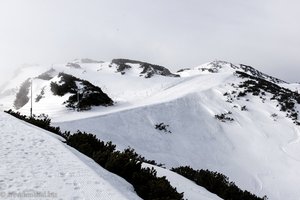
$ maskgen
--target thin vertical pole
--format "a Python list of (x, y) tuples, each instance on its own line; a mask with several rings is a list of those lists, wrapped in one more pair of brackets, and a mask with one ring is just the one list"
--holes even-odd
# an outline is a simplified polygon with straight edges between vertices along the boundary
[(78, 101), (77, 106), (77, 111), (79, 111), (79, 107), (80, 99), (79, 92), (79, 88), (77, 91), (77, 103)]
[(33, 91), (32, 87), (33, 83), (33, 79), (31, 79), (31, 105), (30, 112), (30, 116), (32, 119), (33, 111), (33, 92), (32, 89)]

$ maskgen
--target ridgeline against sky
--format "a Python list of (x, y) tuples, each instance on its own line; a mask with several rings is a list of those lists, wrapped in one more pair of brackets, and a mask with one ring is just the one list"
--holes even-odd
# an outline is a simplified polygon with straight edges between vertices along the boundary
[(207, 1), (197, 0), (176, 1), (172, 0), (153, 0), (149, 1), (141, 0), (116, 0), (112, 1), (96, 0), (85, 1), (81, 0), (46, 0), (42, 1), (34, 0), (5, 0), (0, 2), (0, 23), (1, 27), (0, 36), (0, 56), (1, 78), (5, 77), (8, 72), (2, 69), (9, 70), (24, 63), (58, 63), (86, 57), (107, 61), (119, 57), (141, 60), (166, 66), (174, 70), (184, 67), (194, 67), (200, 64), (217, 59), (252, 65), (265, 72), (291, 82), (298, 80), (300, 58), (298, 54), (300, 47), (300, 27), (298, 23), (300, 2), (295, 0), (280, 1), (276, 0), (260, 0), (246, 1), (230, 0), (226, 1), (216, 0)]

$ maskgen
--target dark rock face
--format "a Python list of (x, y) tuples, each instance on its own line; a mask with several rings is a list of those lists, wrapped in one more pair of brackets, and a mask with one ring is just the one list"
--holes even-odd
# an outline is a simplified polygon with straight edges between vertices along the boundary
[[(62, 73), (60, 73), (59, 76), (62, 80), (58, 83), (60, 84), (53, 82), (51, 84), (51, 91), (52, 91), (54, 95), (63, 96), (68, 93), (72, 94), (69, 98), (64, 104), (66, 104), (66, 107), (79, 110), (87, 110), (91, 109), (92, 106), (109, 106), (113, 105), (113, 100), (106, 94), (102, 91), (100, 87), (96, 86), (85, 80), (80, 79), (68, 74)], [(78, 86), (79, 84), (81, 87), (80, 89)]]
[(52, 67), (51, 69), (43, 73), (36, 77), (36, 78), (44, 80), (51, 80), (54, 76), (55, 71)]
[(16, 93), (16, 98), (14, 102), (14, 106), (16, 109), (20, 109), (21, 108), (26, 104), (28, 103), (29, 99), (29, 97), (28, 97), (31, 84), (31, 83), (30, 79), (28, 79), (24, 82), (23, 82), (17, 94)]
[(110, 63), (118, 65), (117, 66), (117, 72), (126, 72), (126, 70), (131, 68), (132, 67), (128, 64), (139, 64), (142, 69), (142, 73), (141, 71), (140, 75), (143, 76), (143, 74), (145, 78), (150, 78), (155, 75), (158, 75), (172, 77), (179, 77), (179, 75), (174, 74), (170, 72), (167, 68), (161, 66), (148, 63), (144, 62), (126, 59), (115, 59)]
[(80, 69), (81, 67), (79, 64), (75, 63), (67, 63), (67, 65), (66, 66), (71, 68)]
[(125, 72), (126, 69), (130, 69), (132, 67), (129, 65), (125, 63), (130, 63), (125, 59), (114, 59), (113, 61), (112, 59), (112, 64), (116, 64), (117, 66), (117, 72)]

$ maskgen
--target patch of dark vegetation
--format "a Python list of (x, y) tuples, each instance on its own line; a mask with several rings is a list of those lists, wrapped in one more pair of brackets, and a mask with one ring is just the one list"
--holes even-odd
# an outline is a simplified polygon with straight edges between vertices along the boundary
[(10, 109), (11, 110), (5, 111), (5, 112), (21, 120), (25, 121), (38, 127), (46, 130), (56, 134), (66, 139), (67, 138), (69, 137), (70, 132), (62, 132), (59, 127), (55, 127), (51, 126), (51, 120), (47, 115), (43, 114), (42, 114), (38, 116), (33, 115), (33, 117), (28, 117), (25, 115), (21, 115), (20, 112), (14, 112), (14, 111)]
[(176, 188), (172, 187), (166, 177), (157, 177), (157, 171), (153, 168), (142, 168), (142, 162), (146, 162), (152, 164), (157, 165), (155, 161), (150, 161), (139, 155), (132, 148), (128, 148), (121, 152), (116, 150), (116, 146), (110, 142), (105, 143), (97, 138), (95, 135), (79, 131), (73, 134), (69, 132), (61, 133), (60, 128), (51, 126), (51, 120), (46, 116), (42, 119), (38, 119), (34, 117), (30, 118), (20, 114), (20, 113), (10, 110), (6, 112), (20, 119), (44, 129), (59, 135), (65, 138), (68, 145), (74, 148), (92, 159), (107, 170), (120, 176), (132, 184), (136, 192), (142, 199), (149, 200), (183, 200), (183, 193), (178, 193)]
[(260, 96), (264, 102), (266, 98), (262, 96), (266, 96), (266, 92), (267, 92), (273, 95), (270, 99), (271, 100), (275, 100), (277, 101), (279, 106), (280, 106), (280, 110), (287, 113), (287, 117), (292, 119), (293, 120), (295, 124), (299, 125), (298, 116), (298, 111), (296, 111), (296, 104), (300, 104), (300, 95), (298, 92), (294, 92), (286, 88), (281, 87), (278, 85), (269, 81), (265, 80), (261, 78), (255, 77), (243, 72), (236, 71), (237, 76), (248, 79), (240, 84), (239, 87), (244, 89), (244, 93), (249, 93), (256, 96)]
[(263, 73), (248, 65), (241, 64), (239, 65), (235, 65), (229, 62), (217, 60), (214, 61), (208, 64), (208, 67), (205, 67), (199, 68), (199, 70), (211, 72), (209, 73), (217, 73), (225, 66), (227, 66), (235, 70), (243, 71), (243, 73), (246, 73), (258, 78), (264, 79), (270, 81), (274, 83), (287, 83), (284, 81), (279, 79), (268, 75)]
[(177, 73), (190, 70), (192, 69), (188, 68), (182, 68), (184, 69), (179, 69), (177, 72)]
[(31, 83), (30, 79), (27, 79), (26, 81), (22, 83), (20, 88), (17, 94), (16, 93), (16, 98), (14, 102), (14, 106), (16, 109), (20, 109), (21, 108), (26, 104), (28, 103), (29, 99), (29, 97), (28, 96), (31, 84)]
[(183, 167), (173, 168), (171, 170), (187, 178), (196, 183), (196, 184), (205, 188), (209, 191), (217, 195), (223, 199), (226, 200), (264, 200), (269, 199), (265, 196), (261, 198), (249, 192), (250, 191), (242, 190), (236, 186), (234, 182), (230, 182), (228, 177), (220, 173), (207, 170), (195, 170), (188, 166)]
[(226, 92), (222, 95), (228, 98), (227, 99), (226, 102), (231, 103), (233, 103), (233, 99), (232, 95), (228, 92)]
[(155, 124), (155, 129), (159, 130), (160, 131), (164, 131), (166, 133), (173, 133), (168, 129), (169, 127), (170, 126), (163, 123), (157, 123), (159, 124)]
[(60, 77), (61, 78), (59, 82), (58, 83), (54, 82), (51, 82), (51, 91), (52, 91), (54, 95), (63, 96), (68, 93), (72, 93), (73, 94), (77, 93), (78, 89), (77, 84), (76, 86), (76, 81), (80, 80), (79, 79), (71, 75), (63, 73), (59, 73), (58, 77)]
[(81, 67), (79, 64), (75, 63), (67, 63), (67, 65), (65, 66), (76, 69), (80, 69)]
[(38, 94), (35, 100), (35, 102), (39, 102), (43, 97), (44, 99), (45, 92), (45, 88), (44, 86), (41, 90), (40, 94)]
[(36, 77), (37, 78), (43, 80), (50, 80), (54, 77), (54, 73), (55, 71), (52, 67), (51, 69), (43, 73)]
[(277, 121), (278, 119), (278, 114), (274, 113), (273, 113), (269, 116), (274, 120), (272, 121)]
[(264, 79), (266, 79), (274, 83), (287, 83), (284, 81), (279, 79), (265, 74), (261, 72), (250, 66), (242, 64), (240, 64), (240, 68), (246, 73), (250, 73), (253, 76), (257, 78)]
[(156, 172), (153, 168), (142, 168), (142, 162), (146, 161), (143, 157), (139, 156), (132, 148), (128, 148), (121, 152), (115, 150), (115, 146), (111, 142), (105, 143), (97, 139), (95, 135), (89, 134), (82, 132), (78, 131), (77, 133), (70, 135), (67, 140), (67, 144), (75, 148), (79, 151), (92, 158), (96, 162), (107, 170), (120, 176), (132, 184), (135, 190), (140, 197), (147, 200), (159, 199), (163, 200), (168, 199), (183, 199), (183, 194), (176, 191), (176, 189), (171, 186), (168, 180), (164, 177), (157, 177)]
[(246, 105), (245, 105), (241, 107), (241, 111), (248, 111), (248, 107), (247, 109)]
[(237, 96), (238, 97), (244, 97), (248, 94), (246, 92), (242, 91), (240, 91)]
[(232, 114), (230, 111), (226, 113), (222, 113), (214, 116), (216, 117), (215, 118), (221, 121), (221, 122), (225, 122), (230, 121), (230, 122), (234, 121), (234, 119), (230, 117), (227, 116)]
[[(68, 108), (80, 110), (89, 110), (93, 106), (109, 106), (113, 105), (112, 99), (106, 94), (102, 91), (100, 87), (96, 86), (85, 80), (80, 79), (68, 74), (63, 73), (59, 73), (58, 77), (60, 77), (59, 83), (53, 82), (51, 84), (51, 90), (54, 95), (62, 96), (68, 93), (72, 94), (66, 102), (64, 102)], [(79, 84), (81, 88), (78, 87)]]
[(126, 59), (113, 59), (112, 62), (112, 64), (116, 64), (118, 66), (117, 69), (118, 72), (122, 72), (127, 69), (131, 68), (131, 66), (127, 64), (139, 64), (142, 69), (141, 75), (144, 75), (145, 78), (150, 78), (155, 75), (159, 75), (173, 77), (180, 77), (179, 75), (173, 74), (166, 68), (161, 66), (148, 63), (144, 62)]
[(172, 188), (169, 183), (164, 177), (160, 178), (156, 177), (156, 170), (148, 168), (145, 169), (141, 167), (142, 162), (147, 162), (144, 158), (140, 156), (131, 148), (127, 148), (122, 152), (114, 150), (116, 146), (110, 142), (106, 143), (97, 139), (95, 135), (89, 134), (79, 131), (68, 138), (67, 143), (81, 152), (95, 160), (98, 164), (102, 166), (109, 171), (114, 173), (124, 178), (133, 185), (138, 195), (144, 199), (182, 199), (182, 194), (177, 193), (175, 188)]

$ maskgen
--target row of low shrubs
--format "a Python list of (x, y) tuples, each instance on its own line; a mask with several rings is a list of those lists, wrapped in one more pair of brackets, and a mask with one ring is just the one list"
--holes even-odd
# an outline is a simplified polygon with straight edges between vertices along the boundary
[(56, 134), (66, 139), (69, 137), (70, 133), (71, 132), (64, 131), (66, 132), (62, 132), (59, 127), (57, 127), (51, 126), (51, 119), (46, 115), (42, 114), (38, 116), (33, 115), (33, 117), (28, 117), (25, 115), (21, 115), (20, 112), (14, 112), (14, 111), (10, 109), (11, 110), (5, 111), (5, 112), (21, 120), (25, 121), (38, 127), (46, 130)]
[(230, 122), (234, 121), (234, 119), (230, 117), (227, 116), (232, 114), (230, 111), (226, 113), (223, 113), (215, 115), (215, 118), (223, 122), (230, 121)]
[(235, 183), (229, 181), (229, 178), (222, 174), (215, 172), (214, 172), (207, 170), (195, 170), (188, 166), (183, 167), (173, 168), (171, 170), (195, 182), (196, 184), (201, 186), (205, 188), (209, 191), (217, 195), (223, 199), (226, 200), (265, 200), (268, 198), (265, 196), (262, 198), (256, 196), (256, 195), (249, 193), (251, 192), (241, 190), (241, 189), (236, 186)]
[(95, 135), (82, 132), (78, 131), (77, 133), (70, 135), (67, 140), (67, 144), (73, 147), (79, 151), (92, 158), (96, 162), (103, 167), (109, 171), (118, 175), (122, 177), (133, 185), (138, 195), (144, 199), (152, 200), (155, 199), (167, 200), (170, 199), (183, 199), (183, 194), (178, 193), (175, 188), (172, 187), (169, 182), (165, 177), (157, 177), (155, 169), (146, 168), (142, 168), (141, 163), (146, 160), (139, 155), (132, 149), (128, 148), (121, 152), (116, 150), (114, 145), (110, 142), (106, 143), (97, 139)]
[(157, 177), (156, 172), (153, 168), (142, 168), (142, 162), (145, 162), (156, 165), (155, 161), (150, 161), (139, 155), (132, 148), (128, 148), (123, 151), (117, 151), (115, 145), (110, 142), (106, 143), (100, 140), (94, 135), (79, 131), (73, 134), (66, 132), (62, 133), (59, 127), (51, 127), (51, 120), (45, 115), (30, 118), (20, 114), (21, 113), (10, 110), (6, 112), (20, 119), (44, 129), (50, 131), (63, 137), (66, 139), (66, 143), (86, 155), (91, 158), (100, 165), (109, 171), (122, 177), (133, 185), (137, 194), (144, 200), (183, 200), (183, 193), (178, 193), (176, 189), (170, 185), (169, 181), (164, 177)]

